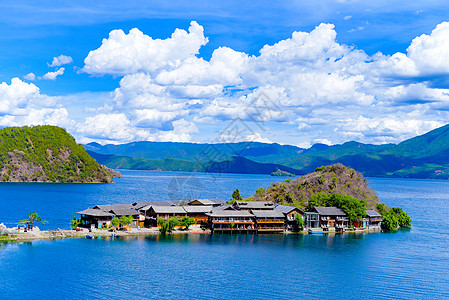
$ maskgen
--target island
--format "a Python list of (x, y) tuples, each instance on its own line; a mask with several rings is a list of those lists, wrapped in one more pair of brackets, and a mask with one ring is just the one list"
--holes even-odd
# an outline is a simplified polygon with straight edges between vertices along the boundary
[(271, 176), (288, 177), (295, 177), (296, 175), (292, 173), (290, 173), (286, 171), (282, 171), (282, 170), (278, 168), (276, 171), (271, 173)]
[(120, 173), (101, 165), (93, 158), (88, 154), (83, 146), (76, 143), (75, 139), (62, 128), (56, 126), (45, 125), (41, 126), (8, 127), (0, 130), (0, 182), (47, 182), (70, 183), (112, 183), (114, 177), (121, 177)]

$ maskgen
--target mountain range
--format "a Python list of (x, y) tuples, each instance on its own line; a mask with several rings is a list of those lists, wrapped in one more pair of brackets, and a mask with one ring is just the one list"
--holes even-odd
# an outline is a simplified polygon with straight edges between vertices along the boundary
[(84, 146), (89, 154), (95, 158), (98, 162), (112, 168), (181, 171), (270, 174), (278, 169), (297, 174), (302, 174), (313, 172), (318, 166), (340, 163), (360, 171), (364, 176), (381, 177), (427, 178), (438, 179), (449, 179), (449, 124), (421, 135), (404, 141), (398, 144), (385, 144), (381, 145), (365, 144), (352, 141), (337, 145), (330, 146), (322, 144), (316, 144), (307, 149), (289, 145), (270, 144), (255, 142), (247, 142), (223, 144), (206, 144), (163, 142), (139, 142), (117, 145), (101, 145), (97, 143), (90, 143)]

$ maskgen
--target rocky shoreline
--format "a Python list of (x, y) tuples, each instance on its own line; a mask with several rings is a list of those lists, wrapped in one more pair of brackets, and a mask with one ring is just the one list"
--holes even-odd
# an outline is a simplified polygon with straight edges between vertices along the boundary
[[(22, 242), (42, 240), (56, 240), (68, 238), (85, 238), (88, 236), (94, 239), (99, 238), (109, 238), (123, 237), (144, 236), (159, 235), (161, 234), (158, 228), (134, 228), (128, 231), (117, 230), (113, 231), (98, 229), (82, 229), (78, 231), (66, 229), (50, 230), (42, 231), (36, 226), (34, 230), (26, 232), (17, 232), (17, 229), (9, 229), (6, 232), (0, 233), (0, 242)], [(323, 233), (322, 231), (318, 232), (301, 231), (299, 232), (285, 232), (282, 234), (298, 234), (302, 235), (315, 234), (323, 234), (330, 235), (350, 233), (361, 234), (377, 232), (381, 232), (381, 230), (355, 229), (353, 230), (349, 230), (344, 233), (327, 232)], [(202, 230), (199, 225), (193, 225), (187, 230), (184, 228), (177, 228), (170, 234), (211, 234), (210, 230)]]

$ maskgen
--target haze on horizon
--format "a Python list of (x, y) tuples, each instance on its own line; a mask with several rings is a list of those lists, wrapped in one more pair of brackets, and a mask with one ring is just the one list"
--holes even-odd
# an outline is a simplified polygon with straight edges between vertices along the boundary
[[(212, 3), (203, 1), (179, 2), (154, 1), (144, 4), (134, 0), (126, 4), (117, 1), (80, 1), (76, 3), (43, 1), (39, 5), (21, 1), (0, 5), (1, 50), (0, 55), (0, 127), (47, 124), (65, 127), (79, 142), (120, 143), (139, 141), (211, 142), (244, 141), (273, 142), (307, 147), (314, 143), (337, 144), (352, 140), (365, 143), (396, 143), (447, 124), (449, 114), (449, 3), (442, 1), (418, 1), (404, 5), (403, 1), (383, 1), (375, 3), (364, 1), (327, 0), (318, 2), (289, 1), (276, 5), (269, 1)], [(237, 135), (232, 131), (237, 126), (246, 129)]]

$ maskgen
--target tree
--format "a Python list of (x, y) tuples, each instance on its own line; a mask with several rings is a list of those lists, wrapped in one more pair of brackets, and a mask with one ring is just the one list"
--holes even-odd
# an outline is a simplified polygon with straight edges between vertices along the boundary
[(400, 227), (411, 227), (411, 223), (412, 221), (410, 217), (406, 213), (402, 211), (399, 215), (399, 218), (398, 222)]
[(396, 230), (398, 227), (398, 219), (396, 215), (393, 211), (390, 210), (387, 214), (383, 216), (383, 220), (381, 224), (381, 226), (382, 230), (387, 231)]
[(194, 219), (187, 216), (183, 216), (185, 217), (181, 218), (180, 223), (181, 226), (185, 226), (186, 229), (189, 229), (189, 226), (195, 224), (195, 220)]
[(172, 232), (173, 231), (175, 227), (179, 225), (179, 219), (177, 217), (173, 217), (168, 220), (169, 226), (169, 232)]
[(120, 225), (120, 219), (116, 217), (114, 217), (111, 221), (112, 225), (115, 227), (119, 227)]
[(121, 226), (125, 226), (128, 225), (132, 223), (134, 219), (131, 215), (127, 216), (124, 215), (119, 218)]
[(241, 195), (240, 194), (238, 187), (232, 194), (232, 199), (236, 200), (237, 201), (241, 201), (242, 199)]
[(166, 220), (162, 218), (158, 218), (157, 221), (157, 225), (159, 226), (159, 230), (162, 235), (166, 235), (169, 231), (169, 222)]
[(299, 231), (303, 231), (305, 226), (304, 220), (302, 216), (300, 214), (296, 214), (295, 217), (295, 219), (296, 225)]
[(257, 194), (262, 197), (264, 195), (265, 191), (266, 190), (262, 187), (260, 187), (256, 190), (256, 194)]
[(80, 219), (76, 219), (76, 217), (75, 213), (71, 214), (73, 215), (73, 218), (70, 223), (70, 227), (73, 229), (77, 228), (80, 225), (81, 221)]
[(23, 224), (27, 224), (30, 230), (31, 229), (32, 231), (35, 222), (40, 222), (43, 224), (48, 224), (48, 221), (47, 221), (43, 219), (34, 211), (28, 214), (28, 219), (21, 220), (20, 223)]

